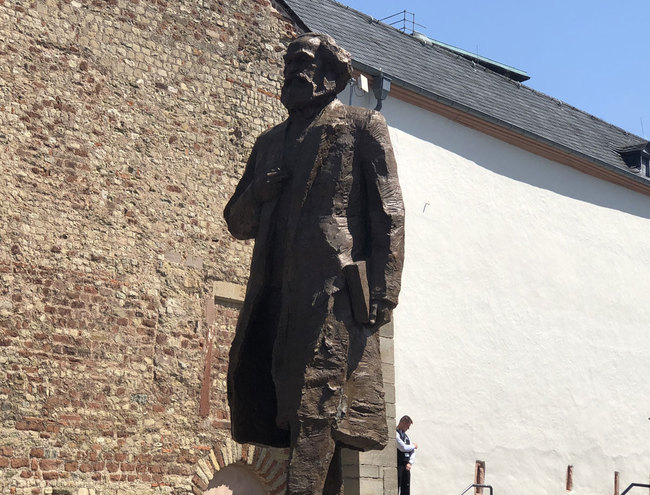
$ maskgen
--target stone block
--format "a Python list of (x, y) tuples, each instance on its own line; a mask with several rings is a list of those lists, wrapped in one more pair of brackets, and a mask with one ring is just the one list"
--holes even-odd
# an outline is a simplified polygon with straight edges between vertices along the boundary
[(382, 326), (379, 330), (379, 333), (380, 337), (389, 338), (393, 338), (394, 336), (394, 325), (393, 321), (392, 321), (387, 324)]
[(171, 263), (179, 264), (182, 263), (182, 255), (179, 253), (171, 251), (169, 251), (164, 253), (165, 260)]
[(373, 465), (375, 464), (361, 464), (359, 467), (359, 478), (380, 478), (380, 473), (383, 474), (383, 466)]
[[(344, 495), (360, 495), (360, 478), (357, 476), (346, 478), (344, 475)], [(382, 494), (379, 491), (378, 494)]]
[(394, 338), (380, 337), (380, 348), (382, 363), (389, 364), (394, 364)]
[[(387, 401), (386, 406), (386, 410), (387, 420), (389, 424), (389, 425), (396, 424), (397, 422), (395, 417), (396, 413), (396, 407), (394, 403), (388, 403)], [(389, 432), (391, 432), (391, 434), (393, 430), (394, 429), (389, 426)]]
[(383, 479), (377, 478), (361, 478), (360, 481), (360, 486), (359, 495), (377, 495), (383, 493), (384, 485)]
[(395, 374), (394, 365), (390, 364), (382, 363), (382, 371), (383, 381), (385, 384), (389, 384), (394, 386), (395, 382)]
[(395, 404), (395, 390), (394, 386), (385, 386), (384, 389), (385, 397), (385, 401), (388, 405), (388, 403)]
[(220, 301), (219, 300), (228, 302), (239, 303), (243, 303), (246, 287), (242, 285), (235, 284), (223, 281), (215, 281), (213, 284), (213, 292), (215, 300)]
[(202, 257), (198, 256), (187, 255), (185, 262), (185, 266), (188, 267), (192, 268), (199, 269), (199, 270), (203, 268), (203, 264), (204, 262)]
[(396, 456), (395, 451), (396, 447), (390, 448), (390, 444), (386, 448), (380, 451), (375, 451), (363, 452), (359, 454), (360, 460), (360, 464), (365, 465), (388, 466), (395, 463)]
[(383, 483), (384, 481), (383, 495), (398, 495), (397, 478), (397, 470), (395, 466), (391, 467), (385, 467), (383, 470)]

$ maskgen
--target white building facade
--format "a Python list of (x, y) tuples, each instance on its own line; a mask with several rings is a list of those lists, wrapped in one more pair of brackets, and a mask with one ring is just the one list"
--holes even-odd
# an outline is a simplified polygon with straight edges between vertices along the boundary
[(383, 106), (395, 150), (406, 209), (406, 254), (401, 297), (395, 316), (396, 415), (409, 414), (415, 421), (409, 433), (419, 446), (412, 484), (413, 494), (457, 493), (473, 480), (476, 459), (486, 462), (486, 481), (498, 493), (567, 493), (567, 472), (572, 469), (572, 488), (576, 494), (614, 494), (615, 472), (619, 472), (621, 492), (630, 482), (647, 483), (650, 472), (650, 303), (650, 197), (605, 181), (536, 155), (392, 97)]

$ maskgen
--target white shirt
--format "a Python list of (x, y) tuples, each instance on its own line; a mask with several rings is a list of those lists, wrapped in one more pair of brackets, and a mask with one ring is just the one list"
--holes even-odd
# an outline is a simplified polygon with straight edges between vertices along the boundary
[(408, 463), (413, 464), (415, 457), (415, 445), (411, 444), (407, 444), (402, 440), (400, 436), (399, 431), (396, 431), (396, 437), (397, 449), (401, 451), (401, 452), (410, 453), (410, 455)]

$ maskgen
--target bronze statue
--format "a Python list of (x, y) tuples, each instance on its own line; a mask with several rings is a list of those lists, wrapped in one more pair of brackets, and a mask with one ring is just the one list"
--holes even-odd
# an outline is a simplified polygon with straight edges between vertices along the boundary
[(378, 112), (344, 105), (335, 98), (351, 78), (350, 56), (327, 35), (309, 33), (300, 36), (289, 45), (285, 58), (284, 82), (281, 99), (290, 114), (287, 120), (258, 137), (241, 179), (224, 212), (230, 233), (238, 239), (256, 239), (247, 291), (230, 354), (228, 389), (233, 438), (239, 442), (291, 448), (287, 489), (288, 494), (339, 494), (342, 488), (340, 447), (362, 450), (383, 449), (388, 439), (377, 328), (389, 321), (398, 298), (403, 260), (404, 212), (396, 165), (385, 120)]

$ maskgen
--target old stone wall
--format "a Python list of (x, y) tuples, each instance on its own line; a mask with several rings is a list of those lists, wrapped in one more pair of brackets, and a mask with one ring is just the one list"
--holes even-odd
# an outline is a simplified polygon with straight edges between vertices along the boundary
[[(33, 494), (191, 493), (199, 483), (194, 468), (220, 439), (228, 439), (229, 417), (224, 395), (227, 355), (238, 307), (225, 301), (211, 304), (215, 282), (245, 284), (252, 243), (232, 242), (220, 214), (238, 179), (255, 137), (285, 115), (278, 99), (283, 50), (293, 33), (293, 26), (266, 0), (0, 0), (0, 194), (3, 202), (0, 217), (0, 493)], [(199, 414), (201, 396), (210, 408)]]

